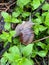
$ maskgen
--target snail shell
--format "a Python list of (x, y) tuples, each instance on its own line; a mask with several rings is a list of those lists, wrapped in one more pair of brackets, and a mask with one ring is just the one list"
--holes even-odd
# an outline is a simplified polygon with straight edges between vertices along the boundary
[(34, 38), (34, 34), (32, 30), (29, 28), (26, 29), (21, 31), (20, 36), (20, 41), (24, 44), (26, 45), (32, 42)]
[(18, 25), (15, 30), (16, 31), (16, 35), (15, 33), (14, 37), (19, 35), (20, 37), (20, 41), (24, 44), (26, 45), (32, 42), (34, 38), (34, 34), (32, 28), (31, 30), (32, 25), (34, 25), (32, 22), (28, 21), (27, 22), (23, 22), (23, 23)]

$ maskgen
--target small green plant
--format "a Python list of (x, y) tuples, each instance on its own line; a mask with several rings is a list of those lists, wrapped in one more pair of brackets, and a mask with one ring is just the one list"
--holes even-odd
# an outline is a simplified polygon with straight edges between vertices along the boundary
[[(11, 38), (12, 38), (13, 35), (14, 37), (15, 31), (11, 31), (8, 33), (3, 31), (1, 35), (0, 36), (1, 39), (5, 41), (12, 42)], [(5, 36), (6, 36), (6, 37), (5, 38)]]
[[(26, 46), (20, 45), (22, 46), (18, 45), (20, 46), (14, 46), (10, 47), (9, 51), (4, 53), (3, 58), (1, 60), (1, 65), (7, 64), (6, 63), (6, 62), (10, 64), (13, 65), (17, 65), (15, 64), (20, 65), (25, 65), (29, 64), (30, 65), (34, 65), (34, 63), (33, 59), (30, 58), (35, 58), (36, 56), (37, 55), (38, 55), (43, 58), (44, 57), (47, 55), (49, 49), (47, 48), (49, 48), (48, 45), (45, 44), (41, 42), (37, 42), (36, 44), (30, 44)], [(37, 47), (38, 47), (38, 46), (42, 48), (43, 49), (39, 51)], [(14, 50), (15, 50), (15, 51), (14, 52)], [(22, 55), (23, 55), (23, 56), (22, 57)], [(7, 61), (8, 61), (9, 62), (7, 62)]]

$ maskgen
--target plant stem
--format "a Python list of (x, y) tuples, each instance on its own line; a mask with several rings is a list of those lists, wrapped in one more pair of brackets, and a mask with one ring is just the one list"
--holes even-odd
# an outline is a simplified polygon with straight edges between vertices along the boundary
[(48, 65), (49, 65), (49, 51), (48, 53)]
[(36, 58), (35, 59), (35, 60), (37, 64), (37, 65), (41, 65), (40, 64)]
[(46, 65), (44, 58), (43, 59), (43, 64)]

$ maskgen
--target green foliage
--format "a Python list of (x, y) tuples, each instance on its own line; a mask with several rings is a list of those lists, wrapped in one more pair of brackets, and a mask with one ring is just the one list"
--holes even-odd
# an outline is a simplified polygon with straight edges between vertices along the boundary
[(30, 60), (26, 58), (22, 58), (20, 62), (19, 61), (18, 65), (28, 65), (26, 64), (30, 65), (34, 65), (34, 63)]
[(28, 12), (23, 12), (22, 15), (22, 17), (26, 18), (27, 17), (31, 14)]
[(3, 57), (0, 62), (1, 62), (1, 65), (6, 65), (7, 59)]
[(10, 30), (11, 28), (11, 27), (10, 23), (8, 23), (6, 22), (4, 26), (5, 30)]
[[(4, 48), (8, 42), (11, 42), (11, 45), (8, 51), (7, 53), (7, 51), (4, 53), (2, 58), (1, 59), (1, 65), (10, 65), (8, 64), (15, 65), (34, 65), (34, 63), (33, 59), (35, 59), (37, 55), (38, 56), (41, 58), (42, 56), (42, 58), (46, 57), (47, 54), (49, 50), (49, 38), (45, 40), (40, 42), (40, 41), (35, 43), (31, 42), (33, 43), (26, 45), (28, 46), (23, 45), (23, 43), (21, 44), (19, 37), (17, 37), (12, 40), (13, 35), (14, 37), (15, 31), (11, 29), (11, 23), (18, 24), (25, 20), (28, 20), (29, 17), (31, 12), (32, 12), (32, 14), (34, 10), (40, 6), (38, 5), (42, 5), (40, 4), (45, 0), (17, 0), (16, 3), (16, 5), (13, 12), (11, 13), (13, 14), (10, 14), (6, 12), (1, 12), (1, 14), (4, 19), (5, 25), (4, 24), (5, 31), (2, 31), (2, 34), (0, 34), (0, 42), (3, 41), (4, 43)], [(34, 40), (38, 39), (45, 36), (49, 35), (49, 5), (46, 1), (45, 3), (42, 7), (41, 10), (42, 8), (42, 14), (39, 10), (32, 19), (32, 23), (33, 22), (36, 24), (33, 26), (34, 36), (35, 34)], [(29, 10), (31, 9), (31, 11)]]
[(49, 13), (48, 11), (45, 19), (45, 25), (49, 27)]
[(5, 55), (4, 53), (2, 60), (1, 58), (1, 62), (5, 63), (7, 59), (8, 61), (8, 62), (12, 64), (13, 65), (17, 65), (15, 64), (20, 65), (34, 65), (34, 63), (31, 59), (27, 59), (27, 58), (21, 56), (21, 53), (18, 47), (16, 46), (14, 46), (9, 49), (9, 53), (5, 52)]
[(43, 50), (37, 52), (36, 54), (40, 56), (41, 57), (45, 57), (47, 55), (48, 49), (47, 51), (48, 48), (46, 44), (39, 42), (35, 44), (43, 49)]
[(12, 42), (12, 38), (15, 33), (15, 31), (11, 31), (8, 33), (3, 31), (1, 35), (0, 34), (0, 39), (4, 40), (5, 41)]
[(30, 44), (28, 45), (22, 49), (22, 52), (24, 56), (30, 56), (28, 55), (32, 54), (32, 50), (33, 44)]
[(1, 14), (4, 18), (4, 21), (8, 23), (19, 23), (19, 20), (13, 17), (6, 12), (2, 12)]
[(37, 15), (39, 17), (33, 20), (35, 22), (33, 23), (39, 24), (43, 23), (42, 22), (42, 17)]
[(49, 10), (49, 4), (47, 3), (46, 2), (42, 8), (44, 10)]
[[(14, 46), (15, 47), (11, 47), (9, 50), (9, 52), (15, 54), (15, 53), (19, 55), (20, 55), (20, 51), (19, 51), (18, 47)], [(15, 50), (15, 51), (14, 52), (14, 50)]]
[(23, 7), (29, 3), (30, 1), (31, 0), (26, 1), (28, 0), (17, 0), (17, 5), (23, 8)]
[(33, 0), (31, 3), (31, 5), (33, 8), (34, 9), (38, 8), (40, 4), (40, 0)]
[(39, 33), (40, 32), (42, 32), (46, 30), (48, 28), (42, 25), (35, 25), (34, 27), (34, 31), (37, 36)]
[(4, 21), (7, 22), (11, 22), (11, 15), (7, 14), (9, 13), (3, 12), (0, 14), (4, 17)]
[(45, 57), (47, 53), (47, 51), (39, 51), (37, 54), (41, 57)]
[(38, 47), (39, 45), (42, 49), (46, 49), (46, 44), (42, 43), (43, 42), (39, 42), (35, 44), (37, 44)]
[(16, 12), (12, 12), (12, 17), (18, 17), (20, 14), (20, 12), (18, 11)]

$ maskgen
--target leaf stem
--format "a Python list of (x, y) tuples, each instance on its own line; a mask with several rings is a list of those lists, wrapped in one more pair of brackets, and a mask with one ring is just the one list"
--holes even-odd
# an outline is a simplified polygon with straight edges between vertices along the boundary
[(46, 63), (43, 57), (43, 64), (46, 65)]
[(48, 53), (48, 65), (49, 65), (49, 51)]
[(35, 59), (35, 60), (37, 64), (37, 65), (41, 65), (40, 64), (36, 58)]

